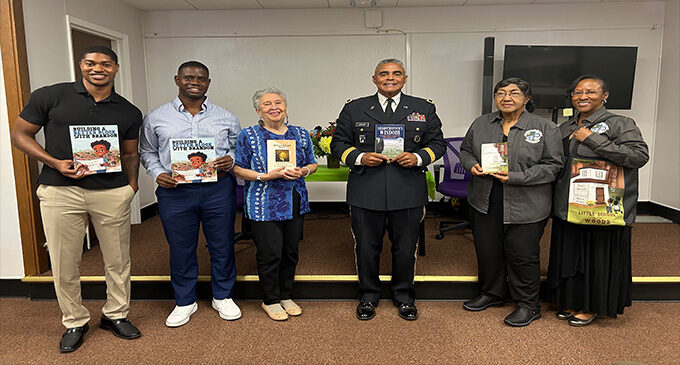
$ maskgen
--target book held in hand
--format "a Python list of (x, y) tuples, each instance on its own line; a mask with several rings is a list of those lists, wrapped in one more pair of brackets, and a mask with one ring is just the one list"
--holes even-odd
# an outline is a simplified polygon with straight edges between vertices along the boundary
[(214, 165), (216, 156), (214, 138), (210, 138), (187, 139), (170, 139), (171, 155), (172, 177), (179, 183), (197, 183), (214, 182), (218, 181), (217, 171)]
[(267, 140), (267, 172), (271, 172), (273, 170), (281, 167), (290, 168), (296, 168), (296, 140)]
[(382, 154), (392, 159), (404, 152), (404, 141), (405, 129), (403, 124), (376, 124), (376, 131), (375, 152)]
[(69, 128), (72, 152), (76, 168), (82, 165), (87, 167), (86, 175), (103, 173), (122, 172), (120, 157), (120, 152), (117, 125), (70, 125)]
[(506, 141), (501, 143), (486, 143), (481, 145), (481, 162), (483, 171), (487, 173), (508, 172), (508, 147)]

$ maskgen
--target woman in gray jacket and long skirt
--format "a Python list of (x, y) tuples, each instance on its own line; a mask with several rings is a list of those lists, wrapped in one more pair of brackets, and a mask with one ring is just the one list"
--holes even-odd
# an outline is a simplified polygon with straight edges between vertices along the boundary
[[(562, 151), (558, 129), (554, 123), (531, 113), (534, 109), (528, 82), (518, 78), (509, 78), (499, 82), (494, 89), (495, 103), (498, 111), (478, 117), (469, 128), (462, 144), (460, 158), (465, 169), (473, 174), (468, 186), (468, 201), (472, 208), (472, 227), (478, 263), (478, 274), (481, 291), (479, 296), (464, 303), (463, 308), (470, 311), (480, 311), (492, 306), (504, 306), (508, 292), (517, 305), (516, 309), (503, 320), (510, 326), (525, 326), (540, 318), (539, 288), (540, 284), (539, 245), (546, 221), (551, 212), (552, 184), (562, 165)], [(481, 165), (482, 148), (488, 149), (490, 144), (504, 142), (508, 145), (498, 145), (501, 152), (507, 146), (507, 172), (486, 172)]]

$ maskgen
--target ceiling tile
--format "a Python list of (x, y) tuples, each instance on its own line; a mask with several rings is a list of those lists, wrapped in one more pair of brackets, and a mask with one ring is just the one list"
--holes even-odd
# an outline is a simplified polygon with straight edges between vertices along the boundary
[(124, 2), (132, 6), (137, 9), (145, 11), (158, 10), (195, 10), (195, 7), (183, 0), (121, 0)]
[(197, 8), (201, 10), (235, 10), (258, 9), (262, 9), (262, 7), (257, 0), (185, 0), (192, 4)]
[(329, 8), (327, 0), (256, 0), (261, 4), (263, 8), (268, 9), (310, 9)]
[[(466, 6), (485, 5), (509, 5), (526, 4), (530, 4), (534, 2), (534, 0), (467, 0), (465, 4)], [(566, 2), (565, 0), (561, 0), (562, 2)]]
[(459, 6), (464, 4), (466, 0), (398, 0), (397, 7), (421, 7), (442, 6)]
[(587, 3), (602, 2), (602, 0), (574, 0), (570, 1), (562, 0), (535, 0), (533, 4), (557, 4), (555, 3), (564, 4), (583, 3)]

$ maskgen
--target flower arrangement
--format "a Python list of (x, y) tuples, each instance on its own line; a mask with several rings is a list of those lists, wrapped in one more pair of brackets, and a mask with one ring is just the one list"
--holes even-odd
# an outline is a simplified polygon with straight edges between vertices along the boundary
[(323, 128), (320, 126), (315, 127), (310, 133), (310, 137), (312, 141), (314, 148), (314, 155), (317, 157), (327, 156), (331, 156), (330, 143), (331, 143), (333, 134), (336, 128), (336, 122), (329, 122), (327, 127)]

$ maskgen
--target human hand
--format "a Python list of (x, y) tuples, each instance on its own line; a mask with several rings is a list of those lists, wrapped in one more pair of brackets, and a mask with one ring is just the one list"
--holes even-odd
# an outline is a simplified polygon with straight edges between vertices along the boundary
[(132, 188), (135, 193), (138, 192), (139, 188), (138, 182), (136, 181), (129, 181), (128, 183)]
[(487, 175), (487, 173), (483, 171), (483, 170), (479, 164), (476, 164), (472, 167), (471, 172), (474, 176), (480, 176)]
[(225, 155), (215, 159), (214, 164), (216, 170), (226, 171), (230, 169), (233, 165), (233, 159), (230, 155)]
[(74, 165), (75, 164), (73, 160), (58, 160), (53, 163), (51, 167), (59, 171), (62, 175), (72, 179), (80, 179), (85, 176), (89, 169), (85, 164), (78, 164), (76, 168)]
[(266, 181), (273, 180), (281, 178), (285, 178), (286, 171), (285, 173), (286, 168), (284, 167), (280, 167), (262, 175), (261, 178), (262, 181)]
[(584, 125), (583, 125), (575, 131), (573, 136), (577, 141), (582, 142), (589, 136), (593, 133), (593, 132)]
[(177, 181), (171, 177), (171, 175), (167, 173), (162, 173), (157, 176), (156, 181), (158, 185), (164, 188), (175, 188), (177, 185)]
[(417, 164), (418, 159), (417, 158), (415, 154), (410, 152), (403, 152), (391, 160), (392, 163), (398, 163), (400, 166), (405, 167), (415, 167)]
[(294, 168), (290, 168), (284, 169), (284, 179), (289, 180), (294, 180), (299, 178), (303, 176), (304, 174), (301, 168), (300, 167), (296, 167)]
[(372, 167), (377, 166), (384, 162), (389, 162), (389, 158), (387, 156), (374, 152), (367, 152), (363, 154), (361, 161), (361, 165)]
[(504, 184), (508, 182), (509, 180), (508, 172), (500, 171), (498, 172), (488, 174), (499, 180)]

